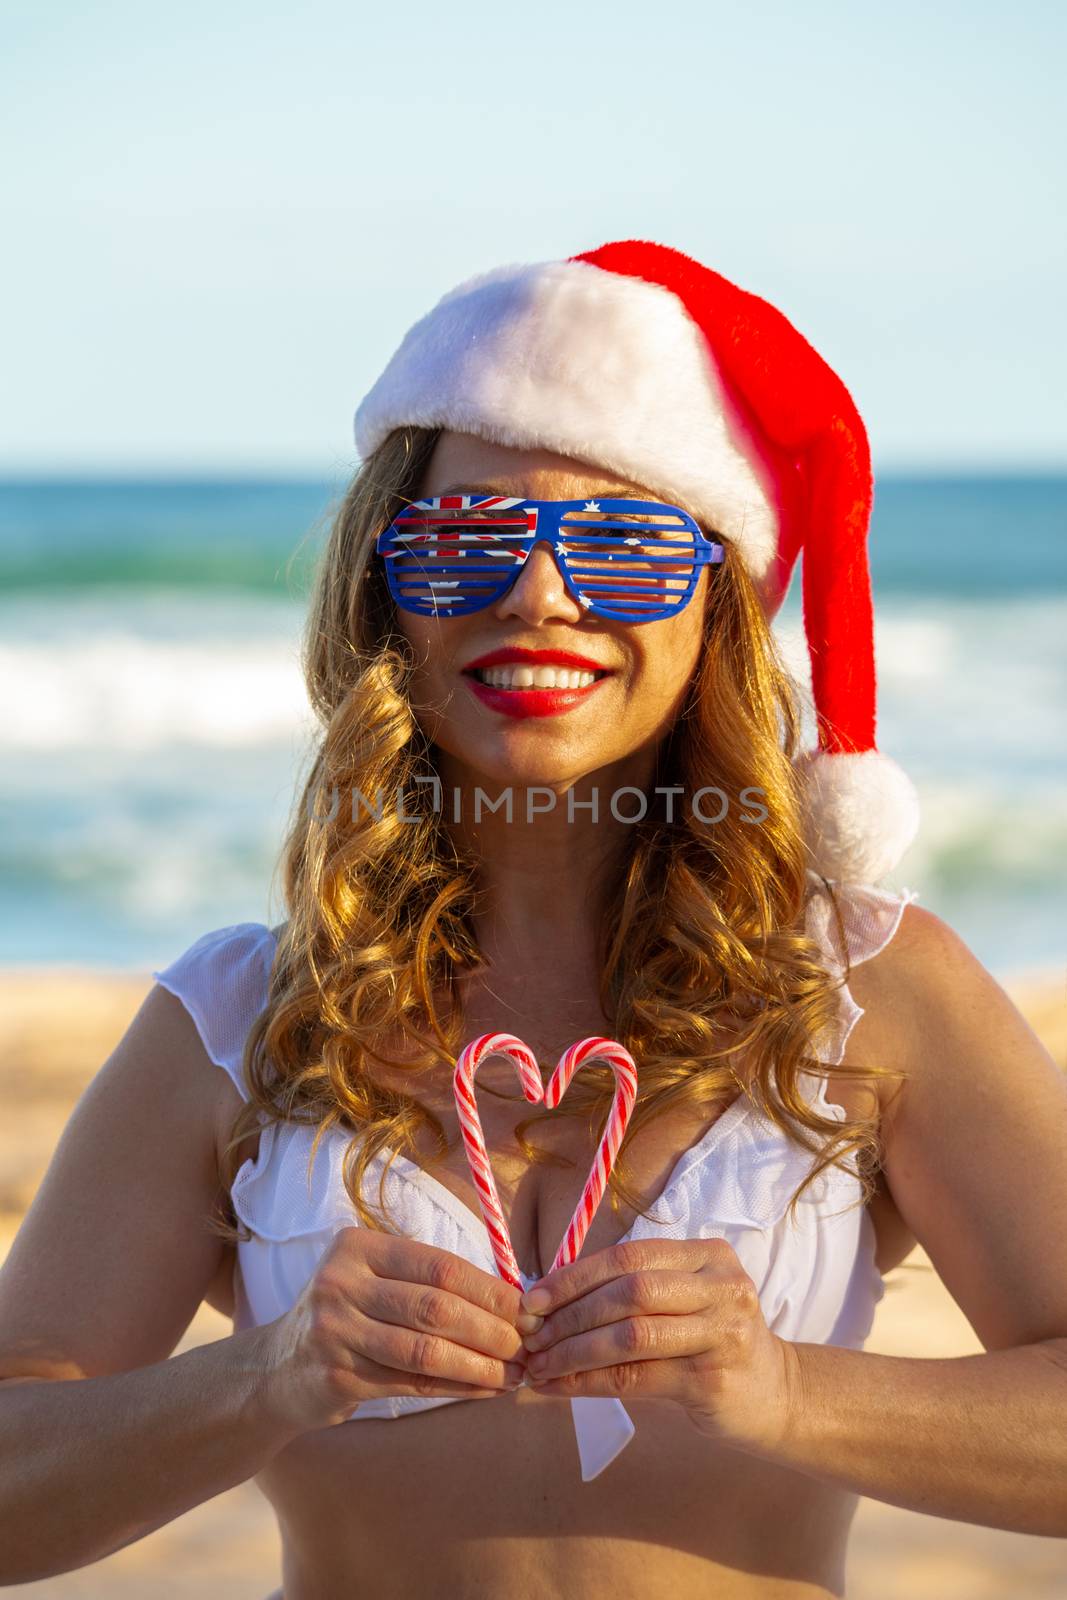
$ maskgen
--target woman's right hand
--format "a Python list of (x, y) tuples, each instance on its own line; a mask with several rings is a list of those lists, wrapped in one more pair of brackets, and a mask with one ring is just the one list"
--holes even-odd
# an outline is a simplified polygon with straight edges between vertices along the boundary
[(395, 1395), (473, 1399), (498, 1395), (520, 1385), (525, 1371), (525, 1351), (519, 1330), (520, 1290), (456, 1255), (421, 1242), (367, 1228), (346, 1227), (337, 1234), (292, 1309), (257, 1333), (263, 1337), (265, 1401), (271, 1413), (299, 1431), (343, 1423), (362, 1400)]

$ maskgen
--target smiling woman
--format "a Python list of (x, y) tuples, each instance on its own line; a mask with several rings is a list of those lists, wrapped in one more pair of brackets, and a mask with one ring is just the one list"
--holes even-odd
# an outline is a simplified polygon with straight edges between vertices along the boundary
[[(322, 731), (282, 855), (288, 920), (208, 931), (169, 966), (76, 1113), (0, 1280), (0, 1583), (20, 1582), (92, 1560), (252, 1475), (278, 1510), (286, 1600), (371, 1588), (383, 1600), (423, 1592), (604, 1600), (620, 1591), (755, 1600), (841, 1595), (848, 1530), (860, 1494), (993, 1526), (1067, 1535), (1067, 1246), (1046, 1218), (1067, 1213), (1067, 1096), (1057, 1070), (992, 979), (911, 892), (878, 889), (918, 821), (911, 783), (876, 746), (873, 633), (865, 544), (872, 490), (866, 432), (846, 388), (779, 312), (675, 251), (628, 242), (564, 262), (497, 270), (454, 290), (411, 330), (356, 414), (362, 464), (336, 514), (308, 616), (304, 673)], [(551, 1268), (614, 1098), (613, 1071), (593, 1057), (554, 1110), (529, 1110), (501, 1056), (479, 1064), (479, 1116), (524, 1293), (498, 1274), (458, 1131), (451, 1081), (465, 1042), (500, 1031), (519, 1036), (543, 1075), (581, 1038), (613, 1037), (637, 1063), (636, 1100), (607, 1192), (575, 1261)], [(987, 1348), (983, 1356), (940, 1363), (864, 1352), (884, 1273), (920, 1238)], [(799, 699), (769, 630), (801, 550), (819, 747), (801, 751)], [(233, 1337), (168, 1361), (193, 1309), (228, 1264), (233, 1271)], [(380, 803), (322, 809), (315, 795), (349, 788)], [(696, 802), (711, 791), (726, 802), (711, 820)]]

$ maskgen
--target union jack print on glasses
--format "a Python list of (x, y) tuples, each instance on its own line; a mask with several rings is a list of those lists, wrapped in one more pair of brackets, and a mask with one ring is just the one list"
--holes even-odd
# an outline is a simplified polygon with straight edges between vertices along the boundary
[(656, 621), (677, 614), (693, 596), (703, 567), (723, 562), (723, 546), (708, 539), (690, 514), (672, 505), (629, 499), (539, 501), (488, 495), (451, 495), (412, 502), (378, 536), (376, 551), (383, 557), (390, 594), (400, 608), (420, 615), (455, 616), (477, 611), (499, 599), (513, 583), (537, 541), (549, 542), (569, 592), (588, 615), (632, 622)]

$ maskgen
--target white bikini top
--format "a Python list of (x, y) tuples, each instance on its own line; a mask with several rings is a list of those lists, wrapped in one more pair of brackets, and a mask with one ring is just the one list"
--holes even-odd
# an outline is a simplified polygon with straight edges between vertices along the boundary
[[(624, 1239), (724, 1237), (756, 1285), (767, 1326), (783, 1339), (863, 1348), (885, 1285), (875, 1265), (875, 1233), (856, 1178), (832, 1165), (811, 1185), (798, 1203), (796, 1223), (787, 1216), (788, 1203), (815, 1159), (742, 1095), (722, 1113), (698, 1142), (680, 1155), (651, 1220), (638, 1216)], [(233, 1210), (253, 1235), (236, 1246), (234, 1331), (274, 1321), (293, 1305), (337, 1231), (361, 1224), (342, 1182), (342, 1162), (352, 1131), (335, 1127), (323, 1138), (310, 1175), (308, 1165), (314, 1129), (308, 1124), (271, 1122), (261, 1110), (259, 1151), (238, 1170), (231, 1191)], [(151, 975), (186, 1004), (211, 1059), (226, 1071), (245, 1100), (241, 1061), (246, 1034), (266, 1003), (276, 936), (262, 923), (242, 923), (205, 933), (168, 967)], [(492, 1275), (496, 1270), (484, 1222), (443, 1184), (404, 1155), (395, 1152), (382, 1188), (390, 1216), (406, 1235), (464, 1257)], [(870, 959), (889, 943), (914, 892), (836, 885), (851, 965)], [(635, 1426), (618, 1399), (578, 1397), (570, 1401), (584, 1482), (603, 1470), (631, 1439)], [(805, 922), (835, 976), (844, 968), (832, 906), (816, 878)], [(394, 1396), (363, 1401), (348, 1420), (390, 1418), (461, 1401), (450, 1397)], [(833, 1027), (817, 1059), (838, 1064), (861, 1010), (843, 986)], [(844, 1121), (846, 1110), (826, 1098), (824, 1080), (803, 1072), (800, 1090), (822, 1115)], [(380, 1151), (366, 1173), (375, 1195), (387, 1157)]]

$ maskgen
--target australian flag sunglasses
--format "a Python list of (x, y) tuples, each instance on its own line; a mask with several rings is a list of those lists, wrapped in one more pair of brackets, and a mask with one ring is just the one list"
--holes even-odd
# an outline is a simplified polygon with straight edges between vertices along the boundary
[(439, 617), (469, 614), (493, 603), (508, 591), (538, 540), (550, 544), (568, 590), (588, 615), (634, 623), (658, 620), (678, 614), (691, 599), (703, 568), (724, 561), (724, 547), (709, 540), (692, 517), (679, 508), (655, 502), (625, 499), (543, 501), (493, 496), (453, 495), (416, 501), (404, 508), (378, 537), (376, 550), (384, 559), (389, 591), (398, 607), (417, 614)]

